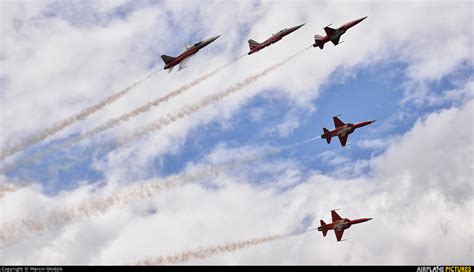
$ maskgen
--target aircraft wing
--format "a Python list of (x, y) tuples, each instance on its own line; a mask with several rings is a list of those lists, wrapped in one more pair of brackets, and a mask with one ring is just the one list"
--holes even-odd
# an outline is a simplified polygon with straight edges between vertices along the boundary
[(342, 121), (336, 116), (333, 117), (334, 124), (336, 128), (343, 126), (345, 123)]
[(336, 231), (335, 229), (335, 233), (337, 241), (341, 241), (344, 231), (345, 230)]
[(337, 222), (335, 221), (341, 220), (341, 217), (337, 214), (335, 210), (331, 210), (332, 222)]
[(340, 142), (342, 146), (345, 146), (347, 141), (348, 135), (344, 135), (346, 136), (338, 136)]
[(324, 29), (327, 35), (330, 37), (336, 32), (336, 30), (328, 26), (327, 25)]
[(339, 44), (340, 37), (340, 36), (333, 39), (331, 39), (331, 42), (335, 45)]
[(179, 71), (187, 67), (187, 64), (192, 55), (184, 59), (180, 62), (178, 71)]

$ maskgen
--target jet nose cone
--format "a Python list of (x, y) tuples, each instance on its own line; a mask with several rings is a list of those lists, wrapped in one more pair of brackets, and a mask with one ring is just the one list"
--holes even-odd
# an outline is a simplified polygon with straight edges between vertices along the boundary
[(367, 221), (369, 221), (373, 219), (374, 218), (367, 218)]
[(361, 22), (367, 18), (369, 16), (366, 16), (362, 18), (356, 20), (356, 24), (360, 23)]
[(371, 120), (370, 123), (372, 123), (376, 122), (376, 120)]
[(299, 29), (300, 28), (304, 25), (306, 24), (304, 23), (300, 25), (299, 25), (289, 28), (289, 31), (293, 32), (294, 31)]
[(208, 43), (212, 43), (213, 42), (221, 36), (222, 35), (217, 35), (219, 36), (212, 37), (207, 40)]

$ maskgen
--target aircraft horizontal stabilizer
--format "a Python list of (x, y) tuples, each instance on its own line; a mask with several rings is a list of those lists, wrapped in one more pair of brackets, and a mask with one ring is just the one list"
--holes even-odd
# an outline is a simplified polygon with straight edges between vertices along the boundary
[(322, 227), (326, 226), (326, 223), (322, 220), (320, 220), (320, 225), (321, 223), (323, 237), (325, 237), (327, 233), (328, 230)]
[(325, 136), (325, 138), (328, 144), (330, 144), (332, 138), (329, 134), (328, 136), (327, 134), (331, 131), (327, 130), (329, 129), (323, 128), (323, 135), (321, 136), (327, 135)]

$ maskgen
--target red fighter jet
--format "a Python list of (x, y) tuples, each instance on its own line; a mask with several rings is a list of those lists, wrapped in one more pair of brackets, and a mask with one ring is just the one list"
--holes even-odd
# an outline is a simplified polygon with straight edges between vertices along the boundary
[(336, 237), (337, 241), (341, 241), (343, 234), (345, 229), (347, 229), (351, 227), (351, 225), (365, 222), (370, 220), (373, 218), (364, 218), (352, 220), (345, 218), (341, 218), (336, 212), (336, 210), (331, 210), (332, 222), (333, 223), (327, 224), (322, 220), (320, 220), (321, 225), (317, 229), (318, 231), (322, 231), (323, 236), (325, 237), (329, 229), (330, 230), (334, 230)]
[(177, 57), (173, 57), (165, 55), (160, 56), (164, 60), (165, 65), (163, 69), (169, 69), (169, 72), (171, 72), (175, 65), (181, 64), (180, 65), (178, 71), (186, 67), (186, 61), (192, 56), (198, 52), (199, 50), (208, 45), (220, 37), (220, 35), (208, 39), (203, 41), (198, 42), (193, 45), (189, 45), (185, 46), (185, 51), (178, 56)]
[(335, 129), (331, 131), (327, 130), (329, 129), (323, 128), (323, 132), (324, 132), (321, 136), (322, 139), (326, 139), (327, 143), (330, 144), (332, 137), (333, 137), (337, 136), (342, 146), (345, 146), (348, 138), (349, 134), (353, 133), (355, 129), (368, 125), (376, 121), (374, 120), (368, 121), (354, 124), (350, 123), (346, 123), (346, 124), (340, 120), (336, 115), (335, 117), (333, 117), (335, 128)]
[(275, 34), (272, 34), (272, 36), (263, 42), (259, 43), (253, 40), (252, 39), (248, 40), (250, 50), (247, 55), (250, 55), (274, 43), (275, 43), (280, 40), (285, 36), (295, 31), (304, 25), (305, 24), (302, 24), (291, 28), (286, 28), (282, 30), (281, 30)]
[(335, 46), (343, 42), (339, 42), (340, 37), (350, 28), (364, 20), (368, 16), (361, 18), (347, 23), (336, 29), (329, 27), (330, 25), (326, 26), (324, 29), (326, 33), (326, 36), (316, 35), (314, 36), (315, 42), (312, 47), (314, 47), (318, 46), (321, 49), (323, 49), (325, 43), (331, 41)]

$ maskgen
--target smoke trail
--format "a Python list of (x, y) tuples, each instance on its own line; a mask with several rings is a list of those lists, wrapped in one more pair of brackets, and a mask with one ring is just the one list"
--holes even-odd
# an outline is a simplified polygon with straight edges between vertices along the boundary
[[(215, 165), (210, 166), (202, 169), (190, 171), (183, 174), (172, 176), (162, 179), (155, 179), (128, 187), (115, 192), (108, 196), (93, 198), (75, 207), (65, 208), (51, 212), (47, 216), (42, 219), (21, 219), (11, 222), (4, 222), (0, 231), (0, 248), (4, 248), (10, 246), (28, 238), (26, 234), (35, 234), (53, 228), (58, 228), (63, 227), (74, 220), (81, 218), (104, 214), (113, 207), (120, 207), (132, 202), (151, 197), (163, 191), (184, 186), (188, 184), (196, 183), (204, 179), (219, 175), (222, 171), (233, 169), (245, 164), (249, 164), (262, 159), (265, 157), (308, 142), (317, 138), (315, 137), (310, 139), (291, 144), (278, 147), (271, 147), (266, 150), (252, 156), (245, 158)], [(11, 191), (9, 188), (5, 190)]]
[(273, 149), (248, 158), (210, 166), (203, 169), (191, 171), (192, 172), (173, 176), (162, 179), (155, 179), (128, 187), (105, 197), (96, 197), (78, 206), (54, 211), (42, 219), (21, 219), (11, 222), (3, 223), (0, 232), (0, 248), (7, 247), (18, 242), (26, 238), (27, 233), (33, 234), (53, 228), (58, 228), (63, 227), (73, 220), (84, 217), (89, 217), (106, 213), (110, 208), (123, 206), (133, 201), (137, 201), (154, 195), (165, 190), (181, 187), (187, 184), (195, 183), (209, 177), (216, 176), (224, 170), (235, 168), (241, 165), (253, 162), (262, 158), (271, 153), (277, 150)]
[(226, 64), (223, 65), (193, 81), (171, 92), (166, 95), (148, 103), (116, 118), (114, 118), (95, 128), (87, 131), (76, 137), (74, 137), (62, 143), (52, 147), (29, 158), (28, 160), (20, 162), (20, 165), (14, 164), (2, 167), (0, 172), (5, 172), (10, 171), (22, 165), (34, 163), (45, 156), (69, 147), (76, 143), (119, 125), (133, 117), (146, 112), (157, 106), (187, 91), (201, 83), (226, 67), (236, 62), (246, 55), (242, 55)]
[(90, 115), (100, 110), (106, 106), (114, 102), (127, 94), (137, 86), (150, 77), (163, 69), (161, 69), (151, 73), (142, 79), (133, 83), (133, 84), (122, 90), (104, 99), (98, 103), (92, 106), (88, 107), (84, 109), (78, 113), (67, 118), (50, 127), (35, 135), (29, 137), (18, 144), (8, 147), (3, 147), (0, 153), (0, 161), (20, 151), (25, 149), (30, 146), (42, 141), (60, 131), (84, 119)]
[(70, 140), (61, 145), (61, 149), (70, 145), (70, 144), (78, 142), (86, 138), (88, 138), (119, 125), (124, 122), (136, 116), (149, 111), (153, 108), (158, 106), (163, 103), (189, 90), (203, 82), (212, 76), (226, 67), (236, 62), (246, 55), (243, 55), (223, 65), (210, 72), (199, 78), (187, 84), (182, 86), (166, 95), (137, 108), (127, 113), (120, 116), (121, 117), (114, 118), (99, 126), (93, 129), (89, 130), (82, 134), (78, 137)]
[(150, 197), (163, 191), (184, 186), (188, 184), (196, 183), (204, 179), (216, 176), (224, 171), (236, 168), (242, 165), (251, 163), (262, 159), (265, 157), (308, 142), (315, 139), (317, 137), (291, 144), (278, 147), (271, 147), (264, 151), (249, 157), (224, 163), (209, 166), (203, 169), (189, 171), (183, 174), (171, 176), (163, 179), (155, 179), (128, 187), (113, 193), (112, 195), (104, 197), (96, 197), (78, 206), (55, 211), (51, 212), (49, 215), (42, 219), (20, 219), (13, 222), (7, 222), (2, 224), (2, 229), (0, 229), (0, 248), (7, 247), (27, 238), (25, 233), (33, 234), (50, 229), (53, 227), (58, 228), (63, 227), (74, 220), (80, 218), (103, 214), (112, 208), (126, 205), (128, 203)]
[(165, 117), (160, 118), (157, 122), (148, 125), (134, 130), (132, 134), (123, 137), (119, 139), (119, 144), (125, 144), (155, 131), (160, 130), (164, 127), (173, 123), (200, 110), (205, 107), (217, 102), (238, 91), (252, 83), (264, 77), (277, 69), (292, 59), (309, 49), (311, 47), (308, 47), (274, 65), (269, 67), (262, 71), (254, 75), (250, 76), (239, 82), (231, 86), (223, 92), (206, 97), (196, 104), (188, 106), (182, 109), (177, 113), (173, 114), (169, 114)]
[(156, 265), (173, 264), (182, 263), (194, 259), (203, 259), (219, 254), (236, 251), (242, 249), (248, 248), (272, 241), (286, 238), (301, 234), (277, 234), (263, 237), (240, 241), (226, 243), (219, 245), (196, 249), (184, 251), (179, 253), (161, 256), (153, 258), (154, 257), (145, 258), (135, 263), (137, 265)]

